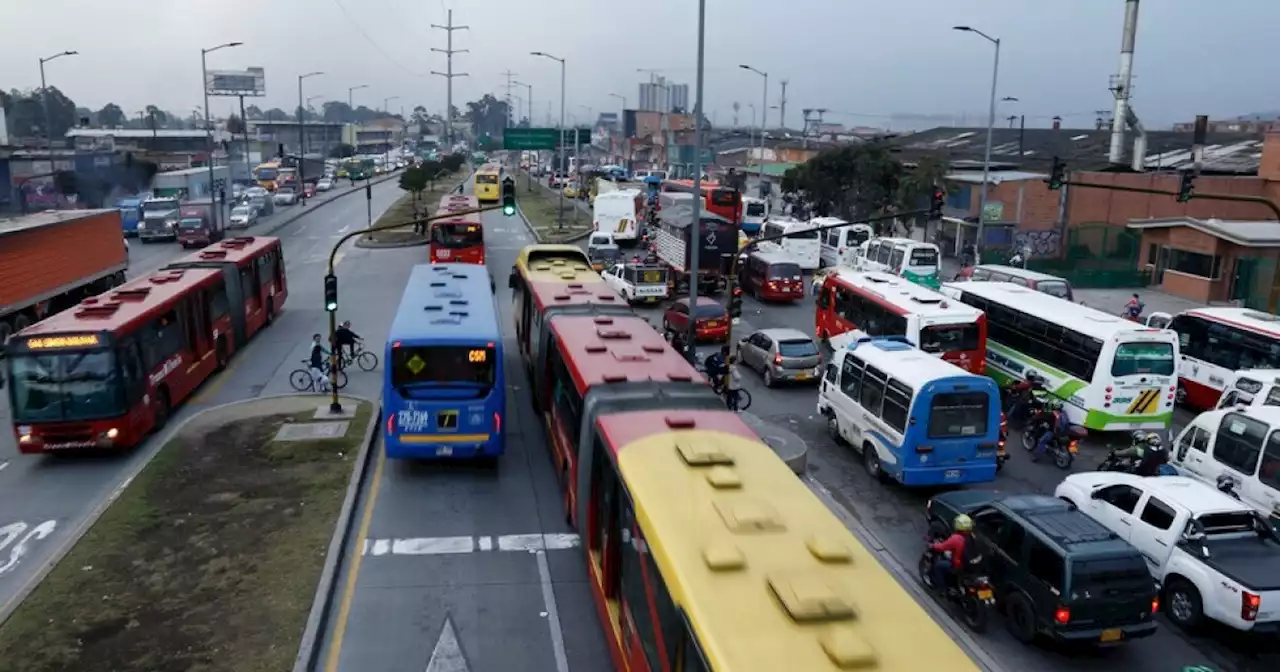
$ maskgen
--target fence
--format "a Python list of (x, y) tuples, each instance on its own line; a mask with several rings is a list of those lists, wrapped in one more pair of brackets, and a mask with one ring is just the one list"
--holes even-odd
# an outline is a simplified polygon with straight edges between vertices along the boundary
[[(1138, 288), (1149, 286), (1152, 273), (1138, 268), (1141, 237), (1128, 230), (1105, 224), (1077, 226), (1069, 230), (1065, 245), (1061, 245), (1063, 255), (1058, 257), (1038, 257), (1034, 248), (1027, 269), (1066, 278), (1074, 287), (1095, 289)], [(1007, 263), (1012, 251), (992, 251), (983, 253), (983, 263)]]

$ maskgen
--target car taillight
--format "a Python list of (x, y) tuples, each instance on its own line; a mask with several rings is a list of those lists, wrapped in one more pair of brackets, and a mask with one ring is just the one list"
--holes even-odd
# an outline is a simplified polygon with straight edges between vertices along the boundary
[(500, 413), (494, 411), (493, 418), (494, 434), (497, 435), (501, 434), (502, 426), (502, 419)]
[(1261, 600), (1260, 595), (1247, 592), (1242, 592), (1241, 603), (1241, 619), (1247, 621), (1255, 621), (1258, 615)]
[(1154, 597), (1151, 602), (1151, 614), (1155, 614), (1158, 613), (1159, 607), (1159, 597)]
[(386, 427), (386, 434), (394, 434), (394, 422), (395, 414), (389, 414), (387, 418)]
[(1054, 619), (1056, 623), (1063, 625), (1067, 624), (1070, 620), (1070, 616), (1071, 616), (1069, 608), (1062, 606), (1058, 606), (1054, 613)]
[(776, 353), (773, 361), (775, 366), (781, 366), (783, 361), (782, 355)]

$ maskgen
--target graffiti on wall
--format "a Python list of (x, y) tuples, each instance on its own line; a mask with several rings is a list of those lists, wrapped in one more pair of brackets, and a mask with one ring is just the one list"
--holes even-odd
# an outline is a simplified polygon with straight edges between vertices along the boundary
[(1019, 231), (1014, 234), (1015, 249), (1022, 250), (1029, 250), (1031, 258), (1058, 258), (1062, 252), (1062, 237), (1059, 231), (1053, 230), (1032, 230), (1030, 231)]

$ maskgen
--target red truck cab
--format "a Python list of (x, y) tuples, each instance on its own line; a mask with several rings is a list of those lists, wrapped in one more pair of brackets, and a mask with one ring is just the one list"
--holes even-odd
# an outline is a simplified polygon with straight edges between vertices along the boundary
[(196, 246), (201, 247), (223, 239), (223, 233), (220, 222), (215, 222), (213, 215), (213, 205), (208, 202), (198, 204), (185, 204), (180, 209), (178, 227), (178, 242), (185, 248)]

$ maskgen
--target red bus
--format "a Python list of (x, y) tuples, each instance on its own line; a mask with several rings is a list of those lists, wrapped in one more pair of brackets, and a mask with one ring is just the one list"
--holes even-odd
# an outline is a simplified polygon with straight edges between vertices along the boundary
[(271, 324), (288, 296), (282, 248), (279, 238), (245, 236), (228, 239), (170, 263), (165, 269), (210, 268), (222, 270), (233, 309), (231, 313), (236, 349), (242, 347), (254, 334)]
[(21, 453), (36, 453), (89, 448), (126, 448), (138, 445), (149, 433), (164, 426), (175, 407), (191, 395), (212, 373), (225, 367), (234, 350), (232, 307), (224, 274), (216, 269), (167, 269), (131, 281), (19, 332), (8, 343), (6, 366), (15, 435)]
[[(471, 213), (431, 223), (430, 236), (430, 261), (434, 263), (458, 263), (485, 264), (484, 234), (481, 217), (481, 213)], [(436, 214), (478, 209), (479, 205), (475, 195), (448, 194), (441, 198)]]
[(825, 278), (816, 299), (815, 334), (836, 350), (855, 338), (855, 330), (867, 335), (903, 335), (912, 344), (923, 351), (939, 355), (944, 359), (977, 375), (984, 375), (987, 332), (986, 316), (982, 311), (939, 293), (888, 273), (836, 270)]
[[(734, 189), (723, 186), (714, 181), (702, 181), (700, 185), (702, 190), (703, 200), (701, 207), (703, 211), (713, 213), (740, 226), (743, 220), (743, 206), (741, 193)], [(664, 192), (693, 193), (693, 180), (664, 180), (660, 189)]]

